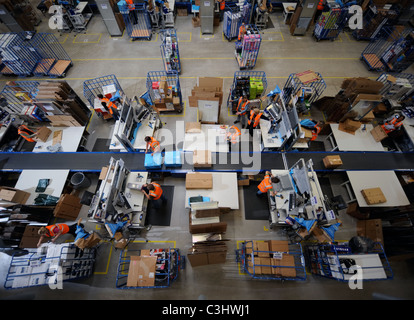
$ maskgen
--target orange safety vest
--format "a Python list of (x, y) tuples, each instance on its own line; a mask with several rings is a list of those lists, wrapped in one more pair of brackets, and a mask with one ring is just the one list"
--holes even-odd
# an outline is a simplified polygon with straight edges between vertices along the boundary
[(324, 0), (320, 0), (320, 1), (317, 7), (317, 10), (323, 10), (324, 8), (324, 3), (323, 5)]
[(31, 135), (35, 133), (35, 132), (31, 130), (26, 126), (24, 125), (20, 125), (18, 129), (18, 134), (24, 138), (26, 140), (30, 142), (35, 142), (35, 140), (29, 137)]
[[(247, 101), (243, 103), (243, 99), (244, 98), (240, 97), (238, 102), (237, 111), (241, 113), (241, 115), (245, 115), (247, 112), (249, 102)], [(240, 107), (241, 105), (241, 109)]]
[[(384, 123), (382, 126), (383, 129), (387, 134), (395, 130), (400, 127), (403, 123), (403, 121), (398, 121), (398, 119), (397, 118), (393, 118), (390, 122)], [(394, 127), (394, 129), (389, 129), (385, 127), (388, 125), (393, 125)]]
[(54, 229), (57, 227), (61, 233), (61, 234), (65, 234), (69, 232), (69, 226), (66, 224), (55, 224), (57, 225), (46, 226), (46, 230), (47, 229), (49, 234), (46, 236), (53, 237), (57, 235), (58, 234), (54, 232)]
[(258, 184), (258, 188), (262, 193), (266, 193), (269, 190), (273, 188), (272, 184), (270, 180), (270, 175), (266, 175), (259, 185)]
[(128, 7), (130, 10), (134, 10), (135, 9), (134, 2), (133, 0), (126, 0), (127, 5), (128, 3)]
[(246, 32), (246, 30), (245, 26), (241, 25), (239, 29), (238, 40), (240, 41), (242, 37), (242, 34), (243, 36)]
[(154, 190), (150, 190), (149, 193), (149, 195), (153, 197), (153, 200), (159, 200), (162, 195), (163, 191), (160, 185), (158, 184), (153, 182), (152, 184), (155, 188)]
[(235, 126), (233, 126), (229, 128), (232, 129), (232, 128), (237, 132), (233, 133), (228, 132), (227, 135), (228, 139), (230, 136), (230, 140), (232, 144), (238, 143), (237, 142), (237, 137), (241, 135), (241, 132), (239, 128)]
[(105, 97), (101, 99), (101, 102), (105, 102), (108, 108), (111, 115), (113, 115), (113, 108), (116, 109), (117, 109), (117, 108), (116, 104), (109, 100), (109, 99)]
[(321, 130), (321, 126), (320, 128), (319, 125), (316, 125), (312, 130), (312, 138), (309, 140), (312, 141), (316, 140), (317, 137)]
[(221, 1), (220, 2), (220, 8), (219, 6), (220, 10), (224, 10), (225, 8), (225, 1), (223, 0)]
[(149, 144), (153, 151), (154, 152), (156, 147), (160, 145), (159, 140), (158, 142), (155, 138), (154, 140), (154, 137), (151, 137), (151, 142), (150, 140)]
[(253, 128), (257, 127), (259, 125), (261, 116), (262, 116), (262, 114), (260, 111), (255, 117), (255, 113), (252, 109), (250, 112), (250, 117), (248, 121), (249, 126), (253, 120), (254, 118), (253, 127)]

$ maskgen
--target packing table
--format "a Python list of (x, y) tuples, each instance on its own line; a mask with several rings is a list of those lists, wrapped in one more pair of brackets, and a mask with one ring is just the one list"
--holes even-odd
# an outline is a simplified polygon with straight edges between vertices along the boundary
[[(85, 127), (77, 127), (47, 127), (52, 131), (48, 138), (45, 142), (39, 141), (38, 140), (32, 152), (49, 152), (46, 148), (51, 147), (57, 143), (61, 143), (61, 148), (60, 152), (76, 152), (82, 140), (85, 131)], [(57, 135), (55, 143), (54, 140), (55, 140), (54, 135)], [(59, 138), (59, 131), (61, 131), (61, 134)]]

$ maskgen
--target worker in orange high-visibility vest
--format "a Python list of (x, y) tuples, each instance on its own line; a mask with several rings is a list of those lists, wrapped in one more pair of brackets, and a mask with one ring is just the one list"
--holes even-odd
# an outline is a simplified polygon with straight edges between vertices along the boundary
[(135, 9), (134, 0), (126, 0), (127, 6), (128, 4), (128, 8), (129, 10), (133, 10)]
[(70, 226), (64, 223), (57, 224), (44, 227), (41, 227), (38, 231), (39, 236), (40, 234), (40, 238), (38, 242), (37, 247), (39, 247), (45, 238), (51, 238), (51, 242), (55, 242), (60, 236), (66, 234), (70, 234), (76, 237), (76, 230), (77, 226), (81, 226), (83, 229), (84, 225), (80, 223), (82, 219), (79, 219), (78, 222)]
[(247, 96), (248, 95), (243, 95), (243, 97), (241, 97), (238, 99), (238, 103), (236, 111), (237, 119), (234, 123), (235, 124), (239, 122), (241, 122), (243, 130), (245, 128), (246, 124), (246, 116), (249, 110), (249, 102)]
[(270, 196), (273, 197), (278, 193), (273, 190), (273, 183), (277, 183), (280, 181), (278, 177), (274, 177), (269, 170), (265, 172), (265, 176), (264, 178), (258, 186), (258, 190), (256, 194), (258, 196), (264, 195), (265, 194), (269, 192)]
[(153, 137), (149, 136), (146, 136), (144, 140), (145, 140), (146, 144), (146, 149), (145, 153), (148, 153), (146, 152), (151, 151), (153, 155), (153, 153), (157, 153), (161, 151), (161, 149), (160, 142)]
[(225, 0), (219, 0), (219, 12), (220, 16), (219, 20), (220, 22), (223, 21), (225, 8)]
[(318, 123), (311, 129), (312, 135), (312, 136), (310, 140), (311, 141), (312, 141), (316, 140), (322, 128), (321, 127), (319, 123)]
[(393, 116), (391, 120), (388, 120), (384, 122), (381, 126), (385, 132), (386, 133), (388, 134), (400, 128), (402, 125), (405, 118), (405, 117), (406, 116), (397, 114)]
[(165, 203), (166, 199), (163, 193), (163, 191), (161, 187), (158, 183), (152, 182), (148, 184), (144, 184), (141, 190), (147, 198), (148, 200), (152, 200), (155, 207), (155, 208), (159, 209), (161, 205), (160, 202)]
[(236, 126), (232, 126), (228, 129), (227, 136), (227, 141), (229, 142), (229, 146), (231, 149), (231, 145), (233, 145), (240, 141), (238, 137), (241, 136), (241, 130)]
[(117, 110), (118, 108), (116, 104), (105, 97), (101, 94), (98, 94), (97, 96), (100, 100), (103, 107), (111, 114), (115, 121), (119, 119), (119, 114)]
[(35, 137), (36, 139), (37, 134), (36, 132), (30, 129), (26, 126), (24, 125), (20, 125), (18, 128), (18, 134), (27, 141), (30, 142), (36, 142)]
[(241, 26), (239, 28), (238, 41), (242, 41), (243, 38), (247, 31), (246, 32), (246, 27), (244, 21)]
[(317, 22), (324, 9), (326, 0), (320, 0), (317, 6), (317, 10), (314, 17), (314, 22)]
[(257, 129), (260, 128), (260, 119), (269, 120), (260, 110), (258, 107), (255, 107), (250, 110), (250, 112), (247, 127), (249, 129), (249, 133), (251, 137), (253, 134), (253, 129)]

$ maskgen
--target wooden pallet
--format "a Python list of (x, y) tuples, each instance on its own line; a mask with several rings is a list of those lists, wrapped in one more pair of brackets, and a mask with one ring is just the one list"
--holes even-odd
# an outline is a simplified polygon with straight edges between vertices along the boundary
[(364, 59), (366, 60), (369, 65), (371, 69), (383, 69), (384, 67), (384, 65), (380, 60), (376, 54), (363, 54)]
[(70, 65), (71, 63), (71, 61), (65, 60), (58, 60), (50, 71), (49, 74), (49, 75), (60, 76), (63, 74)]
[(37, 74), (46, 74), (50, 69), (54, 63), (56, 61), (53, 59), (42, 59), (35, 69), (34, 73)]
[(0, 73), (3, 74), (8, 75), (12, 75), (14, 74), (11, 69), (10, 69), (6, 66), (4, 66), (4, 67), (1, 71)]
[(146, 38), (150, 37), (151, 33), (147, 30), (139, 29), (134, 29), (131, 33), (130, 37), (131, 36), (133, 38)]

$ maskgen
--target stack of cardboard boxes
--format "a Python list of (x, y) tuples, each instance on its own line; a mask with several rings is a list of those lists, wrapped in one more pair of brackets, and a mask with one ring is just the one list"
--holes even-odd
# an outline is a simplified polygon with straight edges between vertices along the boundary
[(328, 122), (339, 122), (348, 118), (352, 119), (358, 115), (355, 113), (349, 113), (350, 109), (359, 103), (372, 103), (376, 106), (382, 100), (382, 96), (380, 93), (384, 85), (382, 82), (373, 80), (366, 78), (359, 77), (357, 78), (353, 78), (345, 79), (342, 84), (339, 93), (334, 97), (324, 97), (315, 102), (315, 104), (319, 109), (325, 113)]
[[(198, 85), (193, 88), (191, 94), (188, 98), (190, 107), (198, 107), (198, 100), (217, 101), (219, 102), (219, 107), (221, 106), (223, 98), (223, 78), (207, 77), (199, 77), (198, 80)], [(220, 109), (219, 112), (220, 115)]]
[(175, 111), (181, 111), (180, 99), (176, 90), (173, 86), (169, 85), (167, 77), (161, 77), (160, 81), (156, 81), (152, 82), (152, 90), (154, 101), (154, 107), (158, 112)]
[(269, 240), (267, 241), (246, 241), (246, 257), (247, 263), (246, 263), (248, 272), (253, 275), (266, 275), (274, 277), (287, 277), (292, 278), (296, 277), (295, 260), (293, 255), (289, 253), (289, 246), (288, 241)]
[(34, 104), (42, 109), (46, 116), (51, 122), (51, 126), (67, 127), (76, 126), (85, 126), (89, 120), (91, 112), (80, 98), (65, 81), (42, 81), (38, 87), (38, 92)]
[(76, 196), (69, 194), (62, 194), (54, 210), (54, 216), (57, 218), (61, 218), (63, 219), (72, 221), (76, 220), (82, 207), (82, 205), (80, 202), (80, 198)]

